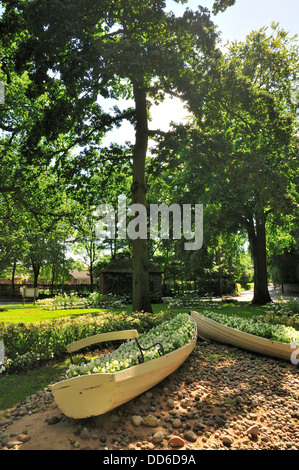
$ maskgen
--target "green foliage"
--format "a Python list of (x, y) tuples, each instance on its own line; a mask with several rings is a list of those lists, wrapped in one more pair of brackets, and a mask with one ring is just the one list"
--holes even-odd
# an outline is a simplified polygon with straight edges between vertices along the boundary
[(242, 289), (242, 287), (240, 283), (236, 283), (235, 289), (236, 295), (239, 295), (241, 293)]
[[(153, 328), (148, 332), (143, 334), (138, 337), (138, 341), (142, 348), (146, 349), (144, 352), (144, 360), (147, 361), (159, 357), (160, 343), (162, 346), (165, 354), (184, 346), (194, 338), (195, 329), (194, 323), (188, 314), (181, 314), (176, 316), (172, 319)], [(131, 341), (124, 343), (115, 351), (97, 359), (95, 359), (83, 365), (71, 365), (67, 371), (67, 378), (94, 373), (113, 373), (139, 364), (140, 351), (135, 341)]]
[(286, 326), (282, 324), (271, 324), (264, 320), (264, 317), (254, 319), (241, 319), (235, 315), (227, 316), (221, 313), (204, 310), (201, 313), (209, 318), (227, 326), (237, 329), (241, 331), (275, 341), (288, 343), (299, 342), (299, 331), (291, 326)]
[(0, 416), (3, 411), (10, 409), (22, 402), (28, 397), (34, 394), (39, 390), (42, 390), (51, 383), (58, 381), (61, 374), (66, 366), (63, 364), (46, 364), (36, 369), (26, 369), (26, 373), (7, 374), (1, 377), (0, 384)]
[(204, 300), (194, 292), (190, 292), (190, 293), (182, 295), (177, 295), (173, 297), (164, 297), (162, 302), (166, 303), (169, 309), (188, 308), (198, 309), (203, 308), (221, 309), (222, 307), (219, 301), (208, 301)]
[(265, 307), (265, 314), (255, 317), (259, 321), (263, 321), (273, 325), (282, 324), (294, 328), (299, 331), (299, 298), (290, 298), (286, 301), (282, 301), (266, 306)]
[[(135, 203), (145, 204), (145, 161), (149, 135), (148, 128), (148, 97), (157, 102), (162, 101), (166, 93), (182, 93), (190, 87), (193, 67), (205, 74), (204, 57), (213, 51), (216, 40), (216, 33), (208, 11), (201, 7), (196, 11), (186, 10), (181, 19), (165, 11), (165, 0), (148, 0), (140, 2), (133, 0), (120, 0), (116, 2), (94, 2), (78, 0), (67, 2), (60, 0), (25, 0), (17, 3), (5, 2), (0, 26), (6, 34), (0, 45), (9, 59), (9, 69), (20, 77), (27, 73), (28, 82), (24, 94), (30, 108), (31, 102), (39, 105), (36, 113), (30, 113), (30, 129), (25, 128), (18, 154), (24, 156), (26, 164), (45, 165), (75, 200), (82, 200), (86, 193), (91, 206), (104, 195), (99, 193), (102, 185), (109, 184), (109, 174), (121, 168), (127, 155), (126, 150), (119, 152), (115, 147), (110, 151), (101, 147), (103, 137), (114, 125), (119, 126), (125, 118), (136, 125), (136, 141), (133, 148), (129, 147), (130, 156), (133, 161), (133, 174), (132, 197)], [(146, 240), (133, 240), (132, 245), (135, 266), (133, 273), (133, 308), (151, 308), (148, 275), (145, 267), (148, 262)], [(123, 111), (116, 107), (108, 113), (103, 111), (100, 101), (108, 98), (134, 98), (135, 110), (129, 106)], [(79, 155), (75, 155), (70, 151), (79, 149)]]
[[(231, 44), (223, 55), (216, 56), (205, 79), (205, 88), (198, 79), (198, 90), (188, 93), (189, 106), (195, 117), (189, 126), (178, 126), (171, 135), (160, 141), (159, 163), (167, 164), (167, 171), (172, 171), (174, 193), (181, 190), (185, 199), (199, 201), (212, 209), (212, 214), (221, 214), (221, 228), (217, 227), (215, 233), (236, 233), (246, 230), (254, 264), (254, 301), (263, 304), (270, 300), (267, 284), (266, 234), (268, 229), (267, 219), (271, 215), (276, 224), (280, 226), (286, 215), (295, 216), (298, 203), (298, 122), (297, 118), (298, 106), (292, 98), (294, 84), (298, 78), (298, 42), (274, 24), (271, 32), (264, 28), (248, 35), (245, 42)], [(217, 262), (218, 274), (223, 267), (223, 263)], [(201, 102), (203, 90), (207, 93), (205, 101)], [(276, 235), (276, 247), (280, 244)]]
[(295, 297), (294, 298), (290, 298), (286, 300), (287, 301), (282, 300), (273, 304), (271, 304), (266, 307), (268, 312), (270, 312), (276, 315), (287, 316), (291, 317), (299, 314), (299, 299)]
[(141, 333), (156, 325), (171, 318), (173, 314), (169, 312), (160, 312), (152, 315), (142, 312), (133, 313), (130, 315), (124, 312), (118, 314), (110, 312), (105, 314), (96, 315), (98, 314), (83, 315), (74, 319), (69, 317), (29, 324), (21, 323), (16, 324), (12, 323), (0, 323), (0, 339), (4, 342), (6, 359), (5, 366), (6, 370), (22, 370), (29, 366), (31, 367), (52, 359), (64, 357), (66, 353), (66, 346), (70, 343), (99, 333), (129, 329), (136, 329)]
[(215, 0), (213, 5), (212, 12), (216, 15), (217, 13), (225, 11), (228, 7), (232, 6), (235, 4), (236, 0)]
[(110, 308), (120, 308), (124, 307), (121, 301), (115, 296), (111, 294), (103, 295), (97, 292), (91, 293), (88, 296), (84, 297), (79, 296), (76, 292), (69, 295), (65, 294), (57, 295), (53, 298), (48, 299), (44, 299), (36, 301), (36, 304), (41, 306), (45, 310), (55, 310), (76, 309), (99, 308), (103, 309)]

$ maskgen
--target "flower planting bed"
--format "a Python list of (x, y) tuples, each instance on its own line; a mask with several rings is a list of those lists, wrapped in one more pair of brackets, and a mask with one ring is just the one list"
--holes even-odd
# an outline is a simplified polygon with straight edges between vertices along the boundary
[[(188, 314), (180, 314), (171, 320), (163, 323), (151, 329), (150, 331), (139, 336), (139, 342), (144, 350), (144, 361), (148, 361), (159, 357), (159, 344), (163, 344), (164, 353), (166, 354), (189, 343), (194, 335), (194, 323)], [(139, 361), (140, 351), (135, 341), (131, 340), (121, 345), (114, 351), (104, 356), (92, 360), (86, 364), (78, 365), (72, 364), (66, 373), (66, 377), (69, 378), (81, 375), (96, 373), (114, 373), (133, 366), (138, 365)], [(155, 347), (151, 347), (154, 343)]]
[(25, 367), (33, 367), (43, 362), (55, 359), (60, 359), (66, 354), (66, 346), (70, 343), (95, 334), (136, 328), (141, 333), (148, 331), (151, 328), (174, 317), (174, 314), (170, 312), (161, 312), (149, 315), (144, 312), (133, 313), (129, 315), (125, 311), (117, 314), (113, 312), (108, 312), (104, 314), (86, 314), (75, 318), (67, 317), (60, 318), (49, 321), (44, 321), (33, 323), (0, 323), (0, 338), (5, 345), (5, 371), (12, 371), (24, 370)]
[(299, 331), (292, 327), (280, 324), (270, 324), (261, 320), (249, 319), (244, 319), (232, 315), (230, 316), (215, 312), (205, 310), (201, 312), (201, 314), (211, 319), (229, 327), (234, 328), (243, 332), (262, 337), (274, 341), (285, 343), (299, 342)]

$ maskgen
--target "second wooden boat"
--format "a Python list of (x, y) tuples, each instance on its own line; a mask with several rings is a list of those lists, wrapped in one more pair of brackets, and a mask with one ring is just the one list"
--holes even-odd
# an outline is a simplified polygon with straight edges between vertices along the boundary
[(293, 353), (294, 349), (290, 343), (284, 343), (273, 341), (229, 327), (211, 319), (195, 311), (191, 311), (191, 316), (195, 321), (197, 325), (198, 336), (203, 339), (209, 339), (241, 348), (247, 350), (265, 355), (290, 361)]
[[(196, 322), (194, 322), (194, 335), (188, 344), (182, 347), (155, 359), (143, 362), (137, 365), (120, 371), (115, 373), (98, 373), (74, 377), (69, 379), (63, 380), (52, 385), (52, 392), (55, 400), (60, 410), (67, 416), (78, 419), (101, 415), (129, 401), (157, 384), (181, 366), (191, 353), (196, 345), (197, 335), (197, 329)], [(114, 332), (96, 335), (74, 343), (68, 346), (68, 351), (72, 352), (95, 343), (117, 340), (128, 339), (138, 339), (138, 333), (135, 329), (126, 331)]]

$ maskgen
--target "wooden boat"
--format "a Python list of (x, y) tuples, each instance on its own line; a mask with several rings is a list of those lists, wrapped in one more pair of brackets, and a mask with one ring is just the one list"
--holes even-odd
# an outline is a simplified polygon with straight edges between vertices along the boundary
[(290, 360), (294, 349), (290, 343), (284, 343), (273, 341), (229, 327), (211, 319), (195, 311), (190, 312), (191, 316), (195, 321), (197, 325), (198, 336), (203, 339), (209, 339), (217, 341), (220, 343), (224, 343), (265, 355), (281, 359)]
[[(98, 373), (74, 377), (69, 379), (63, 380), (52, 385), (52, 392), (57, 405), (62, 412), (67, 416), (78, 419), (101, 415), (129, 401), (154, 386), (176, 370), (184, 362), (194, 349), (197, 339), (197, 327), (194, 321), (194, 335), (190, 343), (178, 349), (152, 360), (143, 362), (137, 365), (115, 373)], [(140, 346), (137, 340), (138, 336), (137, 330), (126, 330), (117, 332), (105, 333), (93, 336), (70, 344), (67, 347), (68, 352), (71, 353), (92, 344), (114, 340), (135, 339), (142, 354)]]

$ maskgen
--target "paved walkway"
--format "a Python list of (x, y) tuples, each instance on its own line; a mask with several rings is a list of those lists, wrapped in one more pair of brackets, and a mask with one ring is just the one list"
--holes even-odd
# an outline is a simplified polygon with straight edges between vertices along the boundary
[[(275, 289), (271, 284), (269, 287), (269, 293), (271, 298), (274, 302), (279, 300), (279, 297), (283, 296), (283, 300), (287, 300), (289, 298), (295, 298), (293, 297), (299, 298), (299, 292), (290, 294), (291, 293), (283, 293), (282, 294), (280, 286)], [(243, 291), (239, 296), (231, 297), (229, 298), (234, 298), (238, 300), (239, 301), (245, 301), (250, 302), (253, 298), (253, 290), (246, 290), (248, 291)]]

